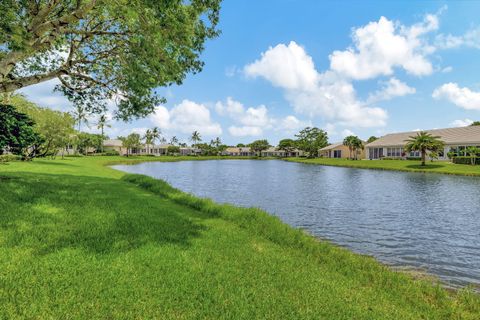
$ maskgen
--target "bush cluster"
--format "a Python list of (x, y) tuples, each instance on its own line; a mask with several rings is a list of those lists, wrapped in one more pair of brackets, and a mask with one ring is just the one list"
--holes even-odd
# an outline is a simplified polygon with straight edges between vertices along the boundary
[(17, 155), (9, 154), (2, 154), (4, 155), (0, 155), (0, 163), (12, 162), (13, 161), (18, 161), (22, 159), (22, 157)]
[[(453, 158), (453, 163), (458, 164), (464, 164), (471, 165), (472, 163), (472, 157), (466, 156), (458, 156)], [(476, 165), (480, 165), (480, 157), (476, 157), (475, 159), (475, 163)]]

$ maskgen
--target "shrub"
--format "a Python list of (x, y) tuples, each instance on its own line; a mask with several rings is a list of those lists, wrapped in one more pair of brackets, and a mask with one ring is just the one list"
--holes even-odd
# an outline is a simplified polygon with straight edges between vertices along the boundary
[(104, 155), (107, 156), (118, 156), (120, 155), (118, 151), (112, 150), (110, 151), (108, 151), (104, 152)]
[[(471, 165), (472, 157), (466, 156), (458, 156), (453, 158), (453, 163), (458, 164), (464, 164)], [(476, 157), (475, 162), (476, 165), (480, 165), (480, 157)]]
[(63, 156), (66, 157), (70, 157), (75, 158), (80, 157), (84, 157), (84, 155), (79, 153), (77, 154), (67, 154)]
[(421, 161), (421, 157), (406, 157), (406, 160)]
[(21, 156), (10, 154), (3, 154), (5, 155), (0, 155), (0, 163), (4, 163), (8, 162), (17, 161), (21, 160)]

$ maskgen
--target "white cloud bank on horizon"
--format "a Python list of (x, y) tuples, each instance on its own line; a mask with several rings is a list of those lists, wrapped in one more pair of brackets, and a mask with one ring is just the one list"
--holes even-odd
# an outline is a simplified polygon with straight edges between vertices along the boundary
[(284, 131), (287, 133), (294, 133), (302, 129), (307, 126), (311, 125), (311, 122), (299, 120), (299, 119), (292, 115), (287, 116), (281, 120), (270, 116), (267, 108), (264, 104), (256, 107), (250, 107), (246, 108), (241, 102), (235, 100), (231, 97), (227, 97), (226, 101), (218, 101), (215, 105), (215, 109), (217, 113), (223, 116), (227, 116), (233, 120), (234, 124), (228, 128), (229, 134), (235, 137), (255, 136), (259, 136), (263, 135), (264, 131), (274, 129), (278, 131)]
[(480, 92), (476, 92), (466, 87), (461, 88), (457, 83), (450, 82), (442, 85), (434, 90), (432, 94), (433, 98), (438, 100), (443, 99), (451, 102), (457, 106), (467, 110), (480, 110)]

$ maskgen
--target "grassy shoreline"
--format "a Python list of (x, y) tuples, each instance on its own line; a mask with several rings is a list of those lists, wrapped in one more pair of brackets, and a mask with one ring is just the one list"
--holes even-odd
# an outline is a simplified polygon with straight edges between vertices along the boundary
[(480, 165), (475, 166), (459, 164), (454, 164), (450, 162), (437, 161), (433, 162), (428, 162), (423, 168), (418, 161), (404, 160), (357, 160), (341, 159), (319, 158), (285, 158), (286, 161), (318, 165), (366, 169), (397, 171), (409, 172), (432, 173), (468, 176), (480, 176)]
[[(321, 318), (352, 319), (477, 319), (480, 314), (480, 297), (468, 290), (450, 292), (426, 279), (414, 279), (405, 273), (395, 272), (371, 258), (359, 255), (308, 235), (283, 223), (277, 218), (259, 209), (249, 209), (217, 204), (210, 200), (198, 198), (173, 188), (165, 182), (144, 176), (127, 174), (108, 168), (106, 164), (161, 160), (157, 158), (88, 157), (63, 160), (37, 160), (30, 163), (12, 163), (0, 166), (0, 229), (0, 318), (167, 318), (176, 319), (209, 318), (250, 319), (254, 318), (289, 319)], [(178, 161), (183, 159), (165, 157), (160, 161)]]

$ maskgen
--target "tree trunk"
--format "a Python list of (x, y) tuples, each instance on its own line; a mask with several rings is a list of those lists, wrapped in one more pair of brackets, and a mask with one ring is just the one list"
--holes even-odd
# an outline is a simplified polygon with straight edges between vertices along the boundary
[(422, 161), (421, 165), (424, 166), (425, 166), (426, 158), (426, 150), (422, 150), (421, 153), (421, 161)]

